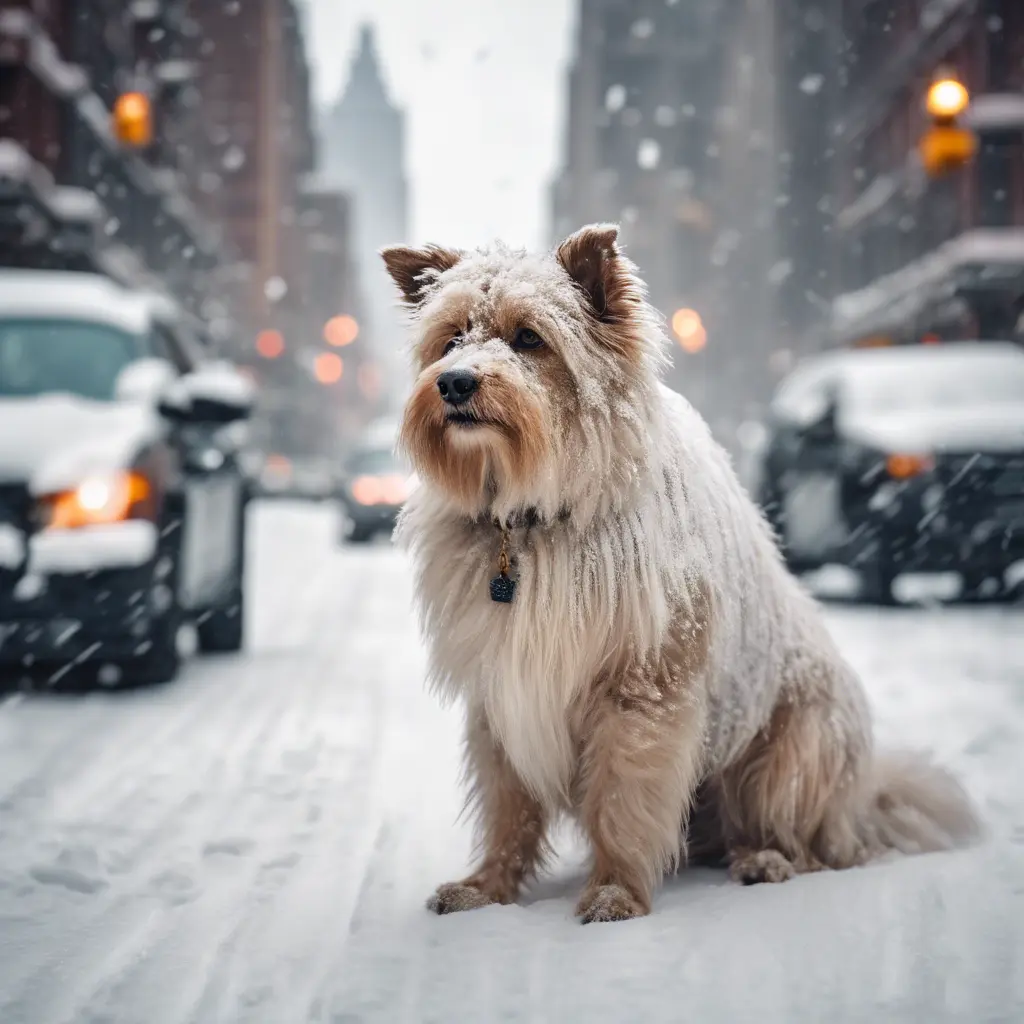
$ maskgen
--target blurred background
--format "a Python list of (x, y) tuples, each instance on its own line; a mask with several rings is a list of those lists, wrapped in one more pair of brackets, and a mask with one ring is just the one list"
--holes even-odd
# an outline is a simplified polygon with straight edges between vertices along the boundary
[[(1024, 702), (1024, 2), (1012, 0), (0, 0), (0, 1022), (59, 1022), (675, 1020), (682, 1004), (703, 1021), (1023, 1020)], [(376, 250), (396, 242), (547, 247), (591, 221), (615, 221), (672, 339), (668, 383), (701, 409), (775, 529), (788, 563), (823, 598), (827, 627), (869, 690), (880, 743), (931, 749), (966, 782), (998, 841), (979, 850), (800, 880), (751, 892), (699, 871), (670, 882), (653, 918), (595, 943), (569, 920), (583, 861), (571, 845), (521, 908), (493, 908), (441, 929), (420, 908), (429, 890), (464, 870), (471, 839), (458, 814), (459, 715), (428, 696), (408, 561), (386, 541), (415, 479), (392, 448), (409, 378), (405, 328)]]
[[(700, 405), (727, 446), (737, 447), (744, 423), (761, 417), (774, 385), (800, 356), (833, 346), (956, 337), (1019, 337), (1023, 257), (1021, 6), (1012, 1), (864, 0), (765, 3), (748, 0), (529, 2), (499, 7), (458, 0), (430, 4), (320, 0), (5, 0), (0, 10), (1, 260), (9, 266), (98, 270), (128, 284), (158, 287), (207, 324), (220, 347), (261, 385), (258, 441), (268, 454), (333, 457), (361, 424), (399, 404), (405, 383), (400, 322), (374, 250), (402, 239), (476, 246), (497, 237), (529, 247), (548, 245), (589, 220), (615, 220), (678, 344), (670, 383)], [(928, 88), (947, 70), (969, 90), (970, 157), (955, 174), (921, 159), (921, 147), (934, 123), (925, 106)]]

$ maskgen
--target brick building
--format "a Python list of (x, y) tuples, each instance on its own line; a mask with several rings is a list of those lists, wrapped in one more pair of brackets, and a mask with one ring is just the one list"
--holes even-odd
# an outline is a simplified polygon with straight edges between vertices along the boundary
[[(184, 0), (94, 0), (90, 3), (67, 0), (0, 0), (0, 263), (99, 270), (129, 283), (165, 288), (198, 315), (211, 292), (211, 274), (223, 256), (218, 233), (205, 222), (183, 183), (188, 167), (178, 161), (183, 151), (170, 140), (185, 137), (196, 114), (188, 102), (191, 67), (186, 58), (189, 42)], [(159, 142), (144, 151), (127, 151), (113, 136), (110, 107), (121, 92), (143, 87), (154, 96)]]
[[(914, 342), (925, 336), (1019, 338), (1024, 304), (1024, 4), (1012, 0), (842, 0), (835, 15), (847, 45), (831, 123), (836, 150), (832, 178), (835, 199), (831, 269), (837, 294), (829, 341), (842, 343), (874, 341)], [(929, 127), (923, 101), (929, 86), (941, 70), (953, 74), (967, 86), (972, 100), (964, 122), (977, 134), (978, 154), (968, 166), (938, 178), (926, 174), (918, 155), (918, 142)]]

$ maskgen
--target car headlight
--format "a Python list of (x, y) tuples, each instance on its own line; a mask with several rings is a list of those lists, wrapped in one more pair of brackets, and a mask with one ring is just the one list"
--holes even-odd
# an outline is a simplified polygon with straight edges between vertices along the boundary
[(86, 477), (75, 489), (48, 495), (42, 499), (42, 525), (48, 529), (75, 529), (90, 526), (111, 524), (135, 518), (149, 518), (152, 507), (153, 490), (148, 478), (139, 472), (122, 471), (114, 473)]

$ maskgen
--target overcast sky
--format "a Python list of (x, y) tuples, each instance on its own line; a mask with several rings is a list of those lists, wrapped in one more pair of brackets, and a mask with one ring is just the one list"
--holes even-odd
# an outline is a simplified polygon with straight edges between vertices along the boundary
[(314, 64), (314, 90), (321, 105), (333, 99), (345, 78), (360, 22), (368, 19), (376, 25), (379, 50), (389, 91), (407, 113), (407, 171), (410, 180), (413, 240), (471, 246), (500, 237), (516, 245), (546, 245), (549, 219), (548, 187), (562, 155), (562, 123), (575, 3), (569, 0), (306, 0), (310, 23), (309, 43)]

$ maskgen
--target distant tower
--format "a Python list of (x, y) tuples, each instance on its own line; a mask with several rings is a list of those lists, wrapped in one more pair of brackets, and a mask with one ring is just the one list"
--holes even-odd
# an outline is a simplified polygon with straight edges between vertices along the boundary
[(404, 113), (389, 100), (381, 72), (372, 26), (363, 25), (348, 81), (340, 97), (324, 119), (322, 135), (323, 177), (327, 183), (346, 191), (353, 197), (355, 260), (369, 307), (372, 331), (378, 356), (390, 364), (401, 346), (395, 291), (376, 252), (383, 246), (408, 239)]

